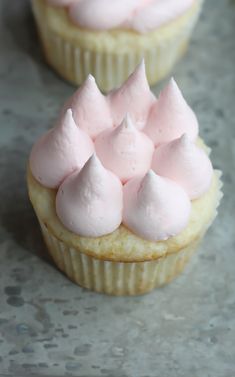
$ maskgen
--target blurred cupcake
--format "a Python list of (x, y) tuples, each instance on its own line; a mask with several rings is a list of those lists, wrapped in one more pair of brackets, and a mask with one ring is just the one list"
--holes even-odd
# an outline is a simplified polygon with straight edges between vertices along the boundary
[(72, 83), (80, 85), (90, 73), (94, 76), (101, 90), (108, 91), (119, 86), (128, 76), (143, 57), (145, 58), (147, 75), (150, 85), (154, 84), (168, 74), (176, 62), (186, 50), (193, 28), (198, 18), (203, 0), (85, 0), (32, 0), (33, 9), (46, 58), (49, 64), (63, 77)]
[(220, 171), (213, 170), (206, 146), (198, 136), (198, 124), (196, 116), (184, 99), (176, 83), (172, 79), (157, 100), (149, 89), (144, 72), (143, 62), (123, 85), (106, 97), (99, 90), (93, 77), (90, 74), (85, 82), (64, 107), (62, 116), (55, 127), (47, 133), (33, 146), (30, 156), (27, 176), (29, 196), (39, 221), (47, 247), (57, 266), (72, 280), (83, 287), (104, 293), (118, 295), (133, 295), (145, 293), (170, 281), (181, 272), (216, 215), (221, 195)]

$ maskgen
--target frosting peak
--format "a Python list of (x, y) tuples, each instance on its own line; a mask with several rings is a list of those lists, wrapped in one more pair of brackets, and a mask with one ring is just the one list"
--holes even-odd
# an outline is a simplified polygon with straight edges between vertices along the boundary
[(181, 136), (185, 133), (187, 133), (191, 140), (195, 140), (198, 134), (198, 124), (196, 116), (183, 97), (183, 96), (174, 79), (172, 78), (167, 86), (162, 91), (159, 98), (155, 103), (151, 109), (145, 130), (146, 134), (153, 140), (156, 145), (169, 142)]
[(165, 144), (156, 149), (154, 154), (152, 167), (156, 173), (169, 178), (175, 181), (183, 187), (191, 199), (196, 199), (205, 193), (209, 188), (211, 181), (213, 170), (210, 160), (204, 151), (193, 143), (185, 133), (182, 137), (175, 140), (168, 144)]
[(31, 170), (35, 178), (44, 186), (50, 188), (54, 188), (58, 187), (65, 177), (76, 169), (80, 169), (95, 150), (92, 142), (88, 135), (78, 128), (74, 121), (71, 109), (68, 109), (62, 120), (53, 129), (48, 132), (33, 146), (30, 157), (30, 164)]
[(98, 237), (112, 232), (120, 226), (122, 219), (123, 197), (122, 186), (118, 178), (112, 173), (104, 168), (96, 156), (94, 154), (84, 166), (80, 172), (75, 172), (66, 179), (60, 187), (56, 199), (56, 208), (57, 214), (63, 224), (71, 231), (85, 237)]
[(132, 121), (131, 117), (129, 113), (127, 113), (120, 125), (112, 130), (113, 136), (118, 139), (120, 135), (128, 135), (134, 137), (138, 134), (138, 130), (137, 129)]
[(108, 97), (113, 115), (114, 123), (116, 126), (120, 124), (127, 112), (129, 112), (135, 124), (138, 129), (142, 129), (145, 125), (150, 108), (156, 99), (149, 87), (146, 75), (145, 68), (145, 64), (143, 59), (142, 61), (135, 70), (124, 83), (121, 87), (111, 92)]
[(144, 134), (136, 129), (129, 115), (127, 114), (120, 126), (114, 129), (105, 131), (96, 138), (95, 145), (97, 154), (105, 167), (113, 172), (124, 182), (136, 175), (143, 175), (150, 169), (154, 147), (152, 141)]
[(131, 179), (124, 187), (124, 202), (123, 221), (126, 226), (135, 233), (148, 240), (155, 241), (164, 240), (177, 234), (184, 229), (187, 224), (189, 218), (191, 206), (190, 201), (184, 190), (174, 182), (168, 179), (156, 175), (153, 171), (149, 171), (144, 177), (139, 177)]
[(98, 134), (104, 130), (113, 126), (113, 122), (112, 120), (110, 110), (106, 98), (100, 91), (96, 84), (95, 80), (93, 76), (89, 74), (86, 80), (83, 84), (72, 97), (68, 102), (66, 106), (71, 107), (73, 114), (75, 122), (79, 124), (80, 128), (86, 132), (94, 139)]

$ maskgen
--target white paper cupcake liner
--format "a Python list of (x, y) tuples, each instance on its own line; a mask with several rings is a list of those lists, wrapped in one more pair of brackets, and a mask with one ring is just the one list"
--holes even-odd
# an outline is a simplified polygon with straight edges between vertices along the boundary
[(97, 292), (114, 295), (136, 295), (146, 293), (157, 287), (161, 286), (169, 282), (183, 270), (185, 265), (196, 248), (198, 240), (189, 246), (177, 252), (152, 261), (140, 262), (123, 262), (107, 261), (95, 258), (86, 254), (82, 253), (77, 249), (70, 247), (51, 234), (43, 223), (40, 223), (44, 239), (51, 255), (58, 268), (62, 271), (73, 281), (83, 287)]

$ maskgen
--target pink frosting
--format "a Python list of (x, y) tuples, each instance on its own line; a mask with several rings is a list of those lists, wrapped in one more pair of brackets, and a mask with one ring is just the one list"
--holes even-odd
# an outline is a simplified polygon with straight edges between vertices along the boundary
[(145, 33), (152, 30), (157, 28), (166, 23), (178, 17), (192, 6), (194, 0), (186, 0), (182, 1), (176, 0), (157, 0), (153, 1), (147, 2), (147, 6), (141, 8), (141, 11), (138, 11), (134, 14), (132, 19), (128, 23), (130, 27), (137, 31), (141, 33)]
[[(53, 129), (45, 134), (33, 147), (30, 156), (30, 165), (32, 173), (39, 182), (46, 187), (55, 189), (59, 188), (56, 201), (57, 214), (66, 228), (81, 236), (96, 237), (111, 233), (123, 222), (128, 228), (141, 237), (155, 241), (166, 239), (178, 233), (187, 225), (190, 209), (190, 201), (198, 198), (208, 190), (211, 183), (213, 169), (210, 160), (204, 151), (194, 144), (198, 133), (198, 125), (195, 115), (185, 101), (174, 80), (163, 90), (158, 101), (151, 93), (145, 75), (143, 62), (120, 88), (110, 93), (107, 98), (97, 88), (94, 78), (90, 75), (82, 86), (66, 104), (61, 118)], [(124, 211), (123, 208), (123, 195), (122, 182), (124, 186)], [(145, 125), (145, 133), (139, 130)], [(93, 155), (95, 149), (98, 156)], [(89, 135), (94, 139), (93, 143)]]
[(146, 76), (144, 59), (140, 64), (119, 89), (112, 91), (108, 96), (112, 112), (114, 123), (116, 126), (120, 124), (127, 113), (129, 113), (134, 121), (137, 128), (142, 129), (145, 125), (147, 119), (148, 113), (152, 105), (156, 99), (150, 89)]
[(195, 0), (112, 0), (48, 0), (50, 4), (60, 6), (68, 6), (69, 14), (73, 22), (80, 27), (92, 30), (107, 30), (117, 28), (132, 29), (140, 33), (144, 33), (153, 30), (178, 17), (190, 8)]
[(139, 0), (98, 0), (82, 0), (77, 3), (72, 4), (69, 10), (69, 14), (74, 23), (82, 27), (87, 28), (93, 30), (105, 30), (119, 27), (121, 25), (127, 20), (129, 15), (133, 13), (137, 6), (138, 6)]
[(180, 138), (175, 140), (168, 144), (163, 145), (156, 149), (154, 155), (152, 167), (157, 174), (167, 177), (175, 181), (183, 187), (191, 199), (196, 199), (205, 193), (210, 187), (213, 170), (211, 163), (205, 152), (190, 141), (189, 137), (185, 134)]
[(124, 199), (123, 222), (129, 229), (141, 237), (148, 240), (154, 241), (165, 240), (181, 232), (187, 225), (189, 218), (191, 206), (190, 200), (185, 192), (181, 187), (171, 180), (156, 175), (153, 171), (149, 171), (144, 177), (138, 177), (128, 181), (124, 187)]
[(137, 130), (128, 115), (127, 115), (119, 127), (109, 130), (107, 130), (98, 136), (95, 142), (96, 153), (105, 167), (113, 172), (124, 182), (137, 175), (143, 175), (150, 169), (154, 148), (152, 141), (143, 133)]
[(159, 98), (153, 106), (150, 112), (147, 124), (144, 131), (153, 141), (157, 145), (169, 142), (181, 136), (185, 133), (189, 136), (191, 140), (196, 140), (198, 133), (198, 124), (196, 116), (183, 97), (174, 79), (171, 79), (168, 85), (162, 91)]
[(60, 123), (54, 128), (48, 132), (33, 146), (30, 157), (30, 168), (35, 178), (44, 186), (50, 188), (57, 188), (67, 175), (71, 174), (76, 169), (80, 169), (94, 152), (94, 147), (92, 142), (88, 135), (78, 128), (73, 119), (71, 110), (68, 110)]
[(91, 75), (89, 75), (86, 80), (83, 84), (67, 103), (66, 106), (72, 109), (74, 119), (81, 129), (90, 135), (93, 140), (98, 134), (104, 130), (113, 126), (113, 121), (111, 115), (110, 109), (106, 98), (100, 91), (96, 84), (94, 77)]
[(120, 226), (122, 220), (123, 198), (122, 186), (120, 180), (112, 173), (104, 168), (96, 156), (94, 154), (84, 166), (80, 172), (76, 172), (68, 177), (60, 187), (56, 199), (56, 208), (57, 214), (64, 226), (73, 232), (85, 237), (98, 237), (112, 232)]

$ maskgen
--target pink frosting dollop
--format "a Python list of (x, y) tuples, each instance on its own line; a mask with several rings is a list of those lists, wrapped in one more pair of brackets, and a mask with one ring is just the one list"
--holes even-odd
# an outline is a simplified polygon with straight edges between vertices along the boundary
[(87, 79), (83, 84), (68, 101), (65, 106), (65, 108), (71, 108), (73, 113), (74, 120), (79, 126), (82, 130), (89, 134), (93, 140), (98, 134), (104, 130), (113, 126), (113, 122), (110, 109), (106, 98), (100, 91), (96, 84), (94, 77), (92, 75), (88, 75)]
[(111, 233), (118, 228), (122, 221), (123, 195), (122, 186), (120, 180), (111, 172), (105, 169), (97, 157), (93, 155), (82, 168), (80, 172), (76, 172), (67, 178), (60, 187), (56, 197), (56, 211), (59, 218), (66, 228), (75, 233), (85, 237), (97, 237)]
[(156, 1), (151, 1), (146, 4), (146, 6), (142, 7), (141, 10), (136, 12), (131, 19), (127, 24), (129, 24), (131, 28), (141, 33), (145, 33), (157, 28), (166, 23), (178, 17), (190, 8), (195, 0), (185, 0), (181, 1), (173, 0), (154, 0)]
[(105, 167), (114, 173), (124, 182), (137, 175), (143, 175), (150, 169), (154, 148), (154, 146), (151, 140), (143, 133), (137, 130), (132, 121), (129, 115), (127, 115), (119, 127), (105, 131), (96, 138), (95, 145), (96, 153)]
[(81, 1), (71, 5), (69, 10), (69, 14), (74, 23), (82, 27), (87, 28), (93, 30), (105, 30), (119, 27), (121, 25), (125, 22), (128, 17), (136, 8), (138, 6), (139, 0), (99, 0), (100, 1), (94, 0)]
[(148, 113), (151, 107), (156, 100), (155, 96), (154, 96), (149, 87), (146, 75), (145, 68), (145, 64), (143, 59), (142, 61), (135, 70), (128, 78), (121, 87), (111, 92), (108, 96), (108, 100), (110, 104), (111, 109), (114, 123), (116, 126), (120, 124), (127, 113), (129, 113), (138, 129), (143, 129), (147, 120)]
[(196, 0), (112, 0), (48, 0), (50, 4), (60, 6), (68, 6), (69, 15), (72, 21), (78, 26), (86, 29), (99, 31), (117, 28), (128, 29), (132, 29), (140, 33), (145, 33), (155, 29), (178, 17), (190, 8)]
[(71, 109), (69, 109), (55, 127), (40, 138), (38, 142), (33, 147), (30, 156), (30, 168), (35, 178), (44, 186), (50, 188), (57, 188), (65, 178), (66, 176), (70, 174), (76, 169), (80, 169), (94, 152), (94, 146), (89, 136), (80, 129), (75, 123), (73, 118)]
[(201, 196), (209, 189), (211, 182), (213, 171), (211, 162), (206, 153), (192, 142), (185, 133), (183, 136), (167, 144), (161, 146), (156, 149), (154, 155), (152, 165), (153, 170), (158, 174), (173, 180), (183, 187), (191, 199), (195, 199)]
[(123, 222), (129, 229), (142, 238), (152, 241), (156, 241), (165, 240), (181, 232), (186, 226), (188, 222), (191, 208), (190, 200), (184, 190), (177, 184), (169, 179), (158, 176), (153, 171), (149, 171), (144, 177), (137, 177), (127, 182), (124, 188), (124, 199)]
[(174, 79), (172, 78), (167, 86), (163, 90), (160, 95), (159, 98), (152, 107), (144, 132), (151, 138), (156, 145), (169, 142), (181, 136), (185, 133), (187, 133), (191, 140), (195, 140), (198, 135), (198, 121), (193, 111), (186, 102)]

